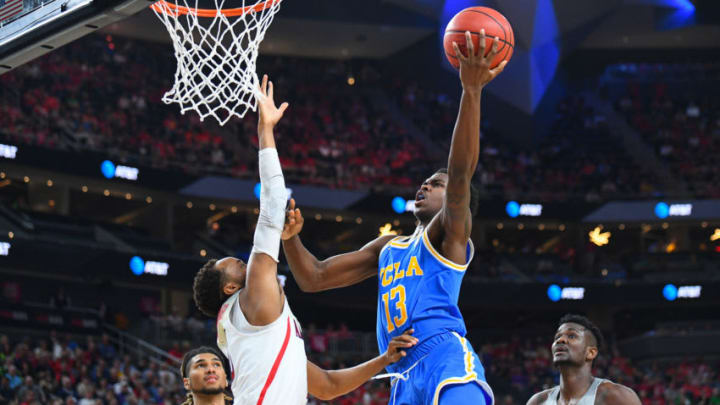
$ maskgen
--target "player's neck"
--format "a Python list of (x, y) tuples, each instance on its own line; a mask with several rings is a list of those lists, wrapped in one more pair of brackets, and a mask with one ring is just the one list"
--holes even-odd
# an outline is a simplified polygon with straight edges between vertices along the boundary
[(560, 383), (560, 392), (562, 397), (567, 400), (572, 399), (579, 399), (586, 393), (593, 381), (593, 377), (590, 368), (586, 366), (579, 367), (567, 366), (563, 366), (560, 370), (561, 374)]
[(193, 393), (193, 405), (225, 405), (225, 399), (224, 394), (220, 394), (208, 395)]

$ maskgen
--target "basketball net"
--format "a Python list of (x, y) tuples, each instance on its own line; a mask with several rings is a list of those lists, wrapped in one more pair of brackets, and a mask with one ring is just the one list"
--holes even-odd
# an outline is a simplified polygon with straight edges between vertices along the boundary
[(202, 120), (210, 116), (215, 118), (222, 126), (234, 116), (241, 118), (250, 110), (256, 111), (257, 105), (255, 94), (259, 82), (256, 72), (256, 62), (259, 46), (275, 15), (279, 11), (281, 0), (239, 0), (241, 7), (229, 9), (222, 9), (226, 0), (214, 0), (216, 9), (198, 9), (197, 0), (161, 0), (150, 6), (166, 27), (173, 42), (177, 64), (174, 86), (163, 96), (162, 101), (167, 104), (176, 103), (180, 105), (182, 115), (191, 110), (196, 111)]

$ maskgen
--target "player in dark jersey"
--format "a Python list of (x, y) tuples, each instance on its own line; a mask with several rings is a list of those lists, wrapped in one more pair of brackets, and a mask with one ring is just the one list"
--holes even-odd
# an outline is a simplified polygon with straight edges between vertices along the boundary
[(416, 195), (415, 210), (418, 226), (414, 234), (408, 237), (381, 236), (357, 251), (336, 256), (320, 261), (304, 248), (297, 234), (302, 227), (303, 217), (292, 201), (283, 235), (284, 251), (296, 280), (303, 291), (319, 291), (351, 285), (371, 277), (378, 276), (378, 304), (377, 335), (379, 348), (382, 352), (391, 339), (412, 328), (419, 343), (403, 360), (386, 368), (393, 374), (390, 404), (493, 404), (493, 393), (485, 381), (483, 367), (470, 344), (465, 338), (466, 328), (457, 304), (461, 282), (473, 252), (470, 236), (472, 223), (470, 182), (477, 165), (479, 152), (481, 97), (483, 88), (504, 69), (506, 62), (491, 70), (490, 64), (498, 50), (497, 37), (486, 56), (485, 36), (483, 31), (479, 37), (480, 50), (476, 55), (470, 33), (466, 33), (468, 56), (463, 55), (455, 43), (455, 50), (460, 62), (460, 78), (463, 90), (459, 113), (452, 138), (447, 170), (440, 170), (424, 181)]

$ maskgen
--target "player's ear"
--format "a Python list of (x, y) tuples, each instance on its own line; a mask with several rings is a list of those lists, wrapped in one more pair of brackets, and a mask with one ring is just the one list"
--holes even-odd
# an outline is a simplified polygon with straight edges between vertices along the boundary
[(183, 384), (184, 388), (188, 391), (190, 391), (190, 387), (189, 378), (183, 378)]
[(240, 289), (240, 285), (234, 282), (230, 281), (229, 281), (223, 286), (223, 290), (224, 294), (228, 295), (232, 295)]
[(593, 346), (588, 346), (586, 349), (586, 360), (591, 361), (592, 361), (596, 358), (598, 354), (598, 350), (597, 347)]

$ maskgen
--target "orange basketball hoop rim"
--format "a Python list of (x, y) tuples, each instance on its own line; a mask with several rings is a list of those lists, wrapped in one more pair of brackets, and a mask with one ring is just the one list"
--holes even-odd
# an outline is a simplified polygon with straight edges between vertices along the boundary
[(206, 17), (210, 18), (215, 17), (221, 14), (227, 17), (235, 17), (244, 15), (253, 12), (257, 13), (269, 8), (282, 1), (283, 0), (268, 0), (260, 2), (254, 5), (239, 8), (221, 9), (209, 9), (191, 8), (179, 5), (163, 0), (162, 0), (155, 3), (150, 6), (155, 11), (173, 16), (192, 14), (201, 17)]

